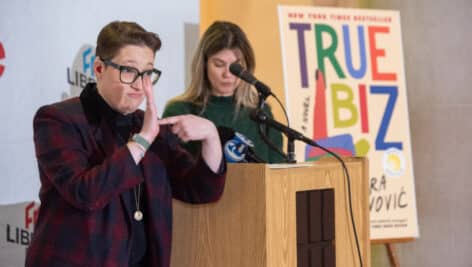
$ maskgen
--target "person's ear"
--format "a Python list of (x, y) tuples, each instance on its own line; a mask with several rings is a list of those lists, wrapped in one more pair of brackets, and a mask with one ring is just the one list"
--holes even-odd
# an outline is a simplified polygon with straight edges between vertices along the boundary
[(95, 76), (99, 79), (102, 74), (104, 70), (104, 66), (102, 61), (96, 58), (94, 62), (94, 68)]

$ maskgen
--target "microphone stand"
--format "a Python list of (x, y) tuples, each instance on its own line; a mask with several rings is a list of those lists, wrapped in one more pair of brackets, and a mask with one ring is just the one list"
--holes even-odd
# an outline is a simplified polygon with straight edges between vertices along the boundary
[[(291, 163), (296, 163), (295, 159), (294, 158), (290, 158), (290, 150), (288, 150), (289, 154), (286, 154), (274, 144), (271, 141), (267, 136), (265, 132), (267, 131), (267, 126), (269, 126), (263, 123), (259, 123), (258, 121), (253, 119), (251, 114), (254, 112), (261, 111), (259, 112), (263, 113), (263, 108), (265, 104), (265, 99), (271, 94), (265, 94), (261, 92), (259, 92), (259, 97), (258, 108), (252, 112), (251, 111), (250, 118), (253, 120), (257, 122), (259, 126), (258, 129), (259, 134), (264, 142), (274, 151), (276, 152), (284, 158), (286, 162)], [(292, 143), (292, 153), (294, 156), (293, 149), (293, 140)], [(290, 143), (289, 142), (288, 147), (290, 147)], [(263, 127), (266, 126), (265, 128)]]
[[(265, 99), (270, 95), (266, 92), (262, 92), (259, 89), (259, 104), (257, 109), (253, 110), (250, 114), (250, 118), (259, 124), (259, 132), (262, 138), (271, 148), (279, 153), (286, 159), (288, 163), (296, 163), (294, 149), (294, 140), (298, 140), (310, 145), (318, 148), (326, 152), (336, 158), (341, 163), (347, 182), (347, 187), (349, 203), (349, 210), (351, 217), (351, 221), (355, 239), (360, 265), (362, 267), (363, 263), (362, 256), (360, 250), (359, 242), (352, 208), (352, 198), (349, 173), (345, 163), (340, 156), (326, 148), (318, 144), (313, 140), (304, 136), (303, 134), (267, 116), (263, 111)], [(263, 132), (262, 127), (265, 125), (274, 128), (285, 134), (288, 140), (287, 149), (287, 156), (271, 142)]]
[(294, 141), (297, 140), (301, 141), (305, 143), (317, 147), (321, 147), (311, 139), (304, 136), (304, 135), (297, 131), (284, 125), (281, 123), (267, 116), (262, 110), (258, 108), (252, 112), (251, 111), (250, 118), (253, 120), (261, 124), (264, 124), (276, 129), (286, 135), (288, 140), (288, 158), (295, 161), (294, 145)]
[(250, 118), (255, 121), (262, 125), (264, 124), (276, 129), (283, 133), (287, 136), (288, 140), (288, 145), (289, 149), (287, 159), (290, 160), (294, 155), (293, 150), (294, 146), (293, 144), (294, 140), (299, 140), (307, 144), (318, 148), (326, 152), (334, 157), (341, 163), (347, 182), (347, 188), (349, 200), (349, 210), (351, 217), (351, 221), (355, 238), (358, 255), (361, 267), (363, 266), (362, 256), (361, 255), (357, 232), (354, 219), (352, 208), (352, 198), (349, 173), (345, 164), (345, 163), (340, 156), (326, 148), (318, 144), (313, 140), (304, 136), (304, 135), (297, 131), (288, 127), (269, 117), (264, 113), (262, 109), (259, 108), (250, 113)]

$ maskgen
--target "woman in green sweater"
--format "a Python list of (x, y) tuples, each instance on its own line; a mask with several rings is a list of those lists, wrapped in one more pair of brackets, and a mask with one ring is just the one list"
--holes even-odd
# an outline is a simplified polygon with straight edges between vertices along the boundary
[[(193, 59), (191, 72), (192, 76), (190, 85), (183, 94), (169, 101), (163, 113), (163, 117), (187, 114), (195, 114), (210, 120), (217, 126), (223, 126), (233, 129), (249, 138), (254, 144), (254, 150), (258, 157), (269, 163), (283, 162), (283, 158), (276, 152), (270, 149), (266, 143), (260, 137), (257, 124), (249, 118), (250, 112), (256, 108), (259, 101), (257, 91), (251, 86), (230, 73), (229, 66), (233, 63), (239, 63), (252, 74), (255, 68), (255, 59), (253, 50), (244, 32), (234, 23), (222, 21), (217, 21), (212, 24), (203, 35)], [(274, 129), (268, 129), (267, 133), (270, 140), (281, 150), (282, 146), (282, 135)], [(197, 154), (200, 144), (195, 142), (191, 142), (186, 146), (192, 153)], [(265, 113), (272, 118), (272, 113), (269, 106), (265, 105)]]

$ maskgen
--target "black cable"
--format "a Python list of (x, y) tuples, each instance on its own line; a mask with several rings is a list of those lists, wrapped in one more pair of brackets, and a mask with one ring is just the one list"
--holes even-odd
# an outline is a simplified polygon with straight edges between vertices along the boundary
[(259, 134), (262, 139), (272, 150), (276, 152), (280, 155), (288, 162), (288, 158), (286, 154), (281, 150), (273, 143), (271, 141), (264, 132), (264, 126), (263, 124), (259, 124), (259, 126), (258, 130)]
[[(352, 228), (355, 236), (356, 246), (360, 264), (361, 267), (363, 267), (362, 255), (361, 255), (359, 242), (352, 207), (352, 195), (350, 183), (350, 178), (349, 173), (345, 164), (341, 157), (340, 157), (335, 153), (324, 147), (320, 145), (313, 140), (304, 136), (304, 135), (268, 117), (259, 109), (252, 113), (251, 113), (250, 117), (257, 122), (260, 122), (259, 128), (259, 132), (264, 141), (272, 148), (272, 143), (266, 137), (262, 130), (263, 125), (272, 127), (282, 132), (289, 138), (293, 140), (299, 140), (303, 142), (312, 146), (317, 147), (331, 155), (337, 159), (341, 164), (343, 168), (344, 175), (347, 181), (348, 196), (349, 202), (349, 208), (351, 219)], [(273, 149), (280, 153), (280, 149)], [(285, 159), (289, 160), (288, 155)]]
[[(347, 181), (348, 196), (349, 204), (349, 210), (351, 219), (351, 223), (355, 238), (356, 245), (360, 266), (363, 267), (363, 263), (356, 227), (355, 221), (352, 208), (352, 196), (349, 173), (346, 166), (344, 160), (335, 153), (326, 148), (325, 148), (314, 141), (305, 137), (301, 134), (297, 133), (301, 138), (298, 139), (306, 143), (319, 148), (324, 151), (336, 158), (341, 164), (343, 168), (344, 175)], [(278, 153), (286, 158), (287, 162), (290, 162), (290, 158), (286, 155), (271, 142), (263, 132), (263, 126), (261, 123), (259, 126), (259, 133), (265, 143), (269, 145), (269, 147)], [(273, 94), (271, 94), (278, 102), (282, 108), (286, 118), (287, 122), (287, 128), (290, 129), (289, 125), (289, 121), (287, 113), (280, 100)], [(266, 99), (259, 94), (259, 110), (263, 111), (262, 110), (265, 100)]]
[[(290, 163), (294, 163), (288, 158), (290, 157), (286, 154), (280, 149), (269, 139), (264, 131), (265, 129), (266, 133), (269, 129), (267, 125), (263, 124), (259, 124), (259, 126), (258, 131), (261, 138), (269, 147), (271, 149), (280, 155), (284, 158), (286, 162)], [(263, 113), (264, 113), (263, 109), (265, 104), (266, 97), (265, 97), (259, 93), (259, 99), (258, 108), (253, 111), (257, 113), (258, 110)], [(287, 114), (285, 109), (279, 99), (273, 94), (271, 94), (278, 102), (281, 106), (285, 114), (288, 125), (290, 123), (289, 122)], [(267, 127), (264, 129), (263, 126)]]
[[(262, 134), (260, 129), (259, 133), (266, 144), (268, 144), (271, 149), (275, 151), (283, 157), (284, 157), (286, 162), (289, 163), (296, 163), (295, 156), (293, 149), (294, 150), (293, 140), (289, 139), (287, 141), (287, 154), (284, 153), (271, 142), (267, 137)], [(287, 127), (290, 128), (290, 123), (288, 115), (286, 110), (279, 98), (274, 94), (271, 94), (276, 100), (281, 108), (284, 114), (287, 123)], [(259, 108), (262, 112), (262, 108), (265, 102), (265, 98), (260, 94), (259, 95)]]
[(356, 246), (360, 264), (361, 267), (363, 267), (363, 263), (362, 256), (360, 251), (360, 247), (357, 233), (355, 221), (352, 208), (352, 196), (350, 182), (350, 176), (344, 161), (335, 153), (312, 141), (310, 145), (317, 147), (331, 155), (337, 159), (341, 164), (343, 168), (344, 176), (346, 177), (347, 183), (348, 192), (349, 208), (351, 218), (351, 222), (353, 230), (355, 236)]
[(279, 99), (276, 95), (273, 95), (273, 96), (279, 104), (282, 109), (286, 119), (287, 123), (287, 127), (290, 127), (290, 122), (288, 117), (287, 112), (283, 105)]

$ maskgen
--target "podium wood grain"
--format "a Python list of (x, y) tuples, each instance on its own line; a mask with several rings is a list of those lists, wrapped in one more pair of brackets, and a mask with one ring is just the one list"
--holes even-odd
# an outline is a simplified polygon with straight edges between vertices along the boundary
[[(297, 267), (296, 214), (296, 191), (324, 189), (334, 189), (335, 199), (335, 242), (336, 266), (359, 267), (359, 262), (348, 208), (347, 185), (340, 163), (332, 160), (323, 160), (305, 166), (304, 164), (288, 168), (272, 168), (268, 165), (260, 164), (229, 164), (225, 190), (221, 199), (215, 203), (199, 205), (191, 205), (175, 200), (171, 267), (260, 267)], [(370, 266), (369, 215), (368, 204), (369, 191), (367, 160), (363, 158), (346, 158), (346, 164), (350, 172), (353, 208), (364, 266)]]

